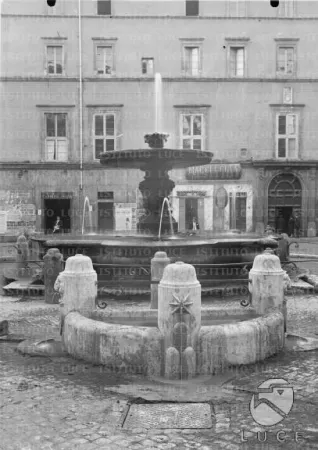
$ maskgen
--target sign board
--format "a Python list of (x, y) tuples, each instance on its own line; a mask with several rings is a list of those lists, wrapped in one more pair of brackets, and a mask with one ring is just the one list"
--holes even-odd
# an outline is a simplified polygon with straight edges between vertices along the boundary
[(193, 191), (177, 191), (177, 196), (180, 197), (202, 197), (206, 196), (206, 191), (198, 191), (191, 190)]
[(238, 179), (241, 177), (241, 164), (208, 164), (208, 165), (193, 167), (189, 167), (186, 172), (186, 179), (191, 180), (205, 180)]
[(42, 198), (47, 199), (71, 199), (74, 197), (74, 193), (72, 192), (43, 192), (42, 194)]
[(98, 200), (113, 200), (114, 198), (114, 192), (112, 191), (99, 191), (98, 194)]

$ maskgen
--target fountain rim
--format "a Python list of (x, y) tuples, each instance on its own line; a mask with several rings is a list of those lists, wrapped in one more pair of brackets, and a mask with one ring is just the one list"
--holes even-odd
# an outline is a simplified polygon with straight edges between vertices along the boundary
[[(154, 236), (152, 240), (142, 235), (140, 237), (128, 236), (113, 237), (112, 239), (85, 239), (85, 235), (80, 239), (71, 239), (67, 236), (63, 239), (54, 239), (43, 236), (32, 236), (31, 240), (43, 242), (48, 246), (56, 245), (54, 246), (76, 245), (83, 246), (84, 244), (88, 246), (95, 246), (95, 245), (112, 247), (121, 246), (133, 247), (137, 246), (144, 247), (177, 247), (186, 245), (187, 247), (212, 245), (227, 243), (231, 246), (234, 242), (237, 244), (245, 244), (250, 245), (260, 243), (265, 239), (261, 237), (247, 238), (238, 238), (237, 235), (230, 240), (229, 237), (210, 239), (192, 239), (188, 237), (173, 239), (168, 239), (170, 238), (160, 240)], [(277, 239), (266, 239), (269, 245), (273, 245), (277, 246)]]

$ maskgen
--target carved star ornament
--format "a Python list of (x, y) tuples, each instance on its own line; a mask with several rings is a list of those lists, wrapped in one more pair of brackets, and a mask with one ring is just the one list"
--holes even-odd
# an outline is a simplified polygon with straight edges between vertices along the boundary
[(172, 314), (179, 312), (182, 314), (185, 312), (185, 313), (190, 314), (190, 311), (187, 309), (194, 303), (187, 299), (188, 298), (190, 294), (189, 293), (185, 296), (182, 299), (180, 295), (179, 297), (174, 293), (173, 295), (174, 301), (170, 302), (170, 306), (174, 308), (172, 311)]

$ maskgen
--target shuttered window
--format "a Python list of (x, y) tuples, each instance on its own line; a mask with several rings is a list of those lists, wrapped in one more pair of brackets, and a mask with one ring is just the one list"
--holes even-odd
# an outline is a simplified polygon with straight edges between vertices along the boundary
[(67, 127), (67, 113), (45, 113), (46, 130), (45, 149), (45, 154), (46, 160), (51, 161), (68, 161), (68, 150)]

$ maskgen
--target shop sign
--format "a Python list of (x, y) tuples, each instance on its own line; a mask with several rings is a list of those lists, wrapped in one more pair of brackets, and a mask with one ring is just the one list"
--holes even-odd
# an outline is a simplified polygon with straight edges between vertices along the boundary
[(46, 192), (42, 193), (42, 198), (47, 199), (71, 199), (74, 197), (74, 193), (72, 192)]
[(196, 191), (192, 190), (194, 191), (177, 191), (177, 196), (180, 197), (202, 197), (206, 196), (206, 191)]
[(208, 164), (208, 165), (193, 167), (189, 167), (186, 172), (186, 178), (190, 180), (212, 180), (235, 179), (239, 179), (241, 176), (241, 164)]

